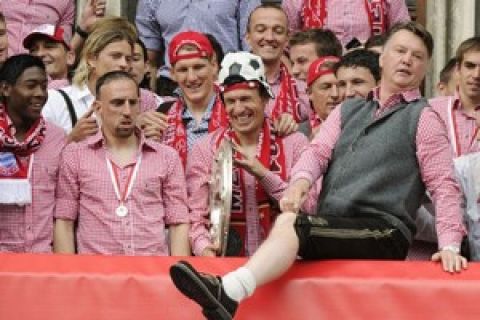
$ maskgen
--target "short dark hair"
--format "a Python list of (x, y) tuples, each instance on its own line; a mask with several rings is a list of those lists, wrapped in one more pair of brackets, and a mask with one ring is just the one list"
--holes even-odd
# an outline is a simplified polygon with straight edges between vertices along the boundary
[(349, 52), (342, 57), (335, 67), (335, 72), (337, 72), (339, 68), (343, 67), (347, 68), (354, 67), (363, 67), (369, 70), (372, 75), (377, 82), (381, 79), (381, 73), (379, 63), (379, 54), (375, 52), (365, 49), (358, 49)]
[(341, 57), (343, 48), (340, 42), (336, 36), (334, 32), (328, 29), (308, 29), (310, 30), (300, 31), (292, 35), (289, 41), (289, 46), (290, 48), (296, 45), (302, 45), (312, 43), (315, 45), (315, 50), (318, 57), (327, 56), (334, 56)]
[(420, 24), (412, 21), (406, 22), (400, 22), (395, 24), (390, 28), (386, 34), (385, 39), (385, 44), (387, 44), (394, 34), (400, 31), (405, 30), (410, 32), (414, 34), (421, 39), (427, 49), (429, 57), (431, 57), (433, 53), (434, 46), (434, 42), (432, 37), (430, 33)]
[(99, 100), (102, 87), (110, 83), (110, 82), (118, 80), (123, 79), (131, 80), (135, 85), (137, 88), (137, 92), (139, 96), (140, 94), (140, 90), (135, 80), (131, 74), (124, 71), (120, 71), (116, 70), (118, 71), (112, 71), (107, 73), (103, 75), (97, 80), (95, 88), (95, 93), (97, 100), (98, 98)]
[(10, 85), (15, 85), (17, 81), (21, 76), (26, 69), (33, 67), (37, 67), (44, 71), (46, 70), (45, 66), (43, 62), (40, 58), (32, 56), (28, 54), (18, 54), (10, 57), (4, 62), (0, 70), (0, 82), (4, 82)]
[(143, 41), (139, 38), (137, 38), (135, 44), (137, 44), (141, 47), (144, 59), (144, 62), (147, 62), (148, 58), (147, 51), (147, 49)]
[(452, 73), (457, 63), (457, 59), (458, 58), (454, 57), (450, 59), (449, 59), (445, 66), (444, 66), (440, 72), (439, 79), (440, 77), (439, 81), (443, 83), (447, 83), (449, 82), (452, 75)]
[(385, 34), (375, 34), (377, 35), (372, 35), (372, 36), (368, 38), (364, 45), (365, 50), (366, 49), (369, 49), (376, 46), (383, 46), (385, 43)]
[(456, 54), (456, 62), (460, 65), (463, 61), (465, 53), (469, 52), (470, 51), (480, 51), (480, 36), (474, 36), (462, 42), (457, 49)]
[(247, 25), (246, 29), (248, 33), (250, 30), (250, 28), (251, 18), (256, 11), (260, 9), (266, 9), (270, 8), (279, 10), (280, 11), (285, 15), (287, 22), (287, 34), (288, 32), (288, 16), (280, 4), (276, 3), (266, 2), (264, 2), (251, 11), (250, 15), (248, 17), (247, 21)]
[(204, 35), (207, 37), (211, 44), (216, 56), (216, 61), (219, 67), (220, 67), (225, 54), (221, 45), (218, 41), (216, 37), (211, 34), (207, 33)]

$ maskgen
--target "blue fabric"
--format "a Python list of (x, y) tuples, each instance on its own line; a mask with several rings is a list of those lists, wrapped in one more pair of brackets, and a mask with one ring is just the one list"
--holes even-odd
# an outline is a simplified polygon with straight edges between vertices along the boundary
[(202, 117), (201, 121), (197, 124), (189, 108), (185, 108), (182, 115), (182, 119), (185, 124), (187, 135), (187, 149), (189, 153), (192, 147), (197, 140), (207, 135), (208, 133), (208, 126), (216, 96), (214, 94), (209, 103), (206, 111)]
[[(248, 17), (251, 11), (261, 4), (260, 0), (200, 0), (195, 1), (189, 0), (139, 0), (137, 8), (136, 23), (140, 37), (148, 49), (165, 52), (171, 39), (179, 32), (189, 30), (212, 34), (222, 46), (225, 53), (249, 49), (244, 39)], [(164, 68), (160, 74), (169, 77), (168, 69)], [(169, 65), (167, 55), (165, 54), (166, 67)]]

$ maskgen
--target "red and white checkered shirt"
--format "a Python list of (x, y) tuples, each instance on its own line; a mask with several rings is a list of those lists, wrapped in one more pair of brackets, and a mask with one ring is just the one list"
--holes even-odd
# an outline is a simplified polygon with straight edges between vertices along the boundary
[[(465, 112), (459, 97), (458, 92), (454, 96), (443, 96), (430, 99), (429, 103), (433, 109), (439, 116), (444, 123), (449, 133), (449, 138), (453, 157), (456, 157), (453, 145), (452, 134), (455, 134), (456, 138), (455, 140), (459, 145), (461, 155), (479, 151), (479, 145), (475, 139), (476, 123), (475, 118)], [(407, 260), (429, 260), (431, 256), (435, 251), (436, 243), (432, 243), (419, 241), (414, 241), (408, 253)], [(434, 228), (432, 218), (425, 215), (430, 213), (424, 208), (425, 211), (417, 215), (416, 221), (417, 225), (427, 226), (427, 233)], [(456, 134), (452, 132), (449, 118), (454, 119), (456, 130)], [(453, 118), (449, 115), (451, 106), (454, 114)]]
[[(423, 182), (434, 200), (436, 215), (436, 225), (440, 248), (449, 245), (455, 245), (459, 247), (465, 230), (462, 220), (461, 203), (461, 194), (459, 186), (454, 176), (452, 156), (445, 125), (436, 112), (429, 108), (424, 108), (419, 119), (416, 137), (417, 157)], [(293, 169), (291, 183), (301, 178), (307, 179), (311, 183), (316, 180), (325, 173), (332, 156), (332, 152), (341, 134), (341, 106), (335, 108), (323, 124), (313, 140)], [(375, 116), (379, 116), (386, 110), (393, 107), (402, 100), (409, 102), (421, 97), (419, 90), (415, 89), (391, 96), (384, 104), (380, 106)], [(373, 99), (378, 100), (378, 87), (373, 92)]]
[[(367, 11), (365, 7), (365, 0), (326, 0), (327, 14), (324, 27), (333, 31), (342, 44), (344, 46), (355, 37), (363, 43), (371, 36), (371, 29)], [(282, 6), (288, 17), (289, 23), (289, 29), (292, 34), (300, 30), (302, 26), (301, 15), (304, 0), (282, 0)], [(405, 0), (386, 0), (387, 27), (401, 21), (410, 21), (410, 18)]]
[[(452, 133), (450, 130), (449, 111), (450, 105), (452, 103), (455, 122), (456, 132), (456, 140), (460, 147), (460, 151), (461, 155), (479, 151), (480, 151), (480, 147), (475, 138), (476, 124), (475, 118), (465, 112), (459, 97), (458, 90), (454, 96), (445, 96), (433, 98), (429, 100), (429, 103), (433, 109), (437, 112), (440, 117), (449, 131), (449, 139), (451, 140)], [(454, 150), (452, 146), (452, 152)]]
[[(153, 141), (140, 138), (141, 163), (130, 195), (125, 202), (128, 212), (127, 216), (121, 218), (114, 213), (119, 204), (108, 169), (106, 160), (110, 153), (106, 150), (102, 132), (96, 134), (78, 143), (70, 143), (63, 152), (60, 167), (55, 217), (68, 220), (78, 220), (78, 227), (76, 233), (79, 253), (117, 255), (168, 255), (169, 251), (166, 239), (165, 225), (186, 223), (190, 222), (186, 200), (187, 196), (183, 168), (178, 155), (174, 149)], [(125, 190), (129, 174), (136, 162), (137, 157), (124, 167), (118, 166), (119, 190)]]
[(45, 140), (42, 143), (40, 148), (34, 153), (34, 159), (30, 181), (32, 186), (32, 203), (25, 206), (0, 204), (0, 251), (17, 252), (25, 252), (48, 253), (52, 252), (53, 218), (55, 207), (55, 192), (58, 174), (58, 170), (60, 159), (60, 154), (65, 144), (65, 135), (62, 129), (48, 122), (47, 121), (46, 126)]
[[(192, 221), (190, 236), (194, 255), (200, 255), (207, 246), (211, 244), (211, 240), (206, 226), (208, 222), (209, 213), (209, 182), (211, 175), (211, 169), (216, 148), (216, 141), (220, 131), (218, 130), (197, 141), (188, 155), (186, 172), (187, 184)], [(246, 208), (247, 240), (246, 251), (248, 255), (252, 255), (261, 243), (261, 236), (255, 187), (256, 185), (256, 178), (245, 171), (244, 179), (245, 187)], [(294, 164), (299, 158), (302, 151), (308, 144), (308, 140), (303, 134), (297, 133), (293, 133), (283, 139), (287, 176), (288, 177)], [(270, 197), (278, 201), (282, 195), (287, 185), (279, 176), (269, 171), (260, 181), (266, 192)]]

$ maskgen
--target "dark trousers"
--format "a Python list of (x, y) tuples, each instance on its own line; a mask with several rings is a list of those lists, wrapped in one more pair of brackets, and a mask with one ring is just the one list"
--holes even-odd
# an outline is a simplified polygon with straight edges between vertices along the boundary
[(295, 229), (300, 241), (299, 256), (307, 260), (332, 259), (357, 259), (402, 260), (406, 258), (409, 246), (409, 243), (400, 231), (381, 218), (370, 216), (357, 216), (353, 217), (335, 216), (315, 216), (299, 215), (296, 220), (295, 225)]

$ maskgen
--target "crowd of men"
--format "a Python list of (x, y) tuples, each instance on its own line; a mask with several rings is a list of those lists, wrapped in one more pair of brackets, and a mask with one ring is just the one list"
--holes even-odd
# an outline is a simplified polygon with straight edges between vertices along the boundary
[(480, 97), (480, 37), (466, 39), (442, 72), (438, 86), (439, 96), (426, 101), (419, 91), (435, 47), (430, 33), (422, 26), (411, 21), (404, 1), (342, 1), (284, 0), (282, 5), (252, 1), (138, 1), (136, 26), (121, 17), (105, 17), (105, 0), (88, 0), (72, 36), (73, 1), (57, 1), (58, 17), (48, 14), (42, 23), (32, 24), (21, 18), (50, 10), (39, 1), (32, 12), (20, 14), (21, 6), (0, 7), (0, 251), (17, 252), (123, 255), (219, 256), (219, 250), (209, 232), (211, 180), (216, 151), (227, 141), (233, 148), (231, 223), (227, 255), (250, 257), (245, 265), (221, 277), (197, 272), (189, 263), (181, 261), (171, 267), (171, 277), (180, 291), (201, 305), (208, 319), (232, 319), (239, 303), (258, 287), (284, 274), (296, 260), (341, 259), (432, 259), (448, 272), (459, 272), (467, 268), (467, 259), (480, 260), (478, 196), (480, 180), (476, 172)]

